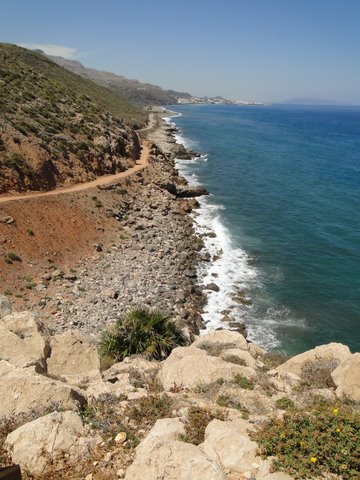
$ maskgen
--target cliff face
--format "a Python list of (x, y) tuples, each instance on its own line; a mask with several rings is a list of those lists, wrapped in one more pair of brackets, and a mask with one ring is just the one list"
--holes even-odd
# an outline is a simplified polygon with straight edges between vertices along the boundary
[(77, 76), (54, 64), (41, 55), (14, 46), (1, 44), (0, 49), (1, 66), (0, 71), (0, 103), (1, 107), (0, 134), (0, 192), (35, 190), (48, 190), (64, 185), (92, 180), (95, 176), (116, 173), (130, 167), (140, 154), (140, 144), (134, 129), (142, 125), (146, 117), (143, 111), (123, 101), (111, 92)]

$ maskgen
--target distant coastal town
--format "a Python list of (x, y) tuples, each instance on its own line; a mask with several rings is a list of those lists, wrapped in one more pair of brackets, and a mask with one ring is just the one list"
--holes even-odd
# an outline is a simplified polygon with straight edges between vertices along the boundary
[(179, 104), (208, 104), (231, 105), (266, 105), (262, 102), (236, 100), (226, 99), (220, 96), (212, 97), (197, 97), (192, 96), (188, 97), (181, 97), (177, 99)]

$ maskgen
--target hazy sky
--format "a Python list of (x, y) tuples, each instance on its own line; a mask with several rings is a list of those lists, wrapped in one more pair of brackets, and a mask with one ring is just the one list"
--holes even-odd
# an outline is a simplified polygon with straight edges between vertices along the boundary
[(197, 95), (221, 95), (228, 98), (274, 102), (296, 97), (312, 97), (330, 99), (344, 103), (360, 104), (360, 0), (120, 0), (2, 0), (1, 4), (0, 25), (1, 41), (6, 42), (38, 46), (48, 52), (79, 60), (86, 66), (110, 71), (147, 82)]

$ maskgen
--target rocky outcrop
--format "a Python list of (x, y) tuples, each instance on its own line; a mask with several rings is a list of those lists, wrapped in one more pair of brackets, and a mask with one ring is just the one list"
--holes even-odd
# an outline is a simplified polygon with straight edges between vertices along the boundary
[(29, 367), (34, 366), (38, 372), (42, 372), (46, 370), (46, 360), (50, 352), (50, 335), (40, 319), (30, 312), (20, 312), (7, 315), (0, 320), (0, 359), (5, 360), (18, 367)]
[(325, 360), (330, 360), (334, 361), (335, 368), (335, 363), (339, 364), (350, 356), (351, 352), (347, 346), (337, 343), (331, 343), (326, 345), (322, 345), (291, 358), (277, 368), (277, 372), (281, 374), (289, 373), (301, 376), (304, 365), (309, 362), (317, 362)]
[[(224, 469), (228, 469), (234, 472), (244, 474), (248, 472), (253, 475), (257, 473), (258, 467), (262, 460), (257, 455), (257, 443), (251, 440), (247, 432), (250, 426), (248, 422), (241, 420), (231, 422), (214, 419), (207, 427), (205, 433), (205, 440), (201, 447), (205, 454)], [(253, 465), (257, 465), (257, 468)]]
[(96, 445), (101, 442), (101, 438), (92, 438), (88, 436), (88, 432), (84, 427), (80, 416), (74, 412), (67, 411), (65, 412), (55, 412), (28, 423), (20, 427), (8, 435), (6, 441), (6, 445), (10, 451), (13, 462), (20, 464), (23, 468), (34, 473), (42, 473), (50, 463), (57, 464), (65, 463), (69, 465), (75, 465), (78, 461), (83, 461), (86, 457), (90, 457)]
[(256, 372), (251, 368), (230, 363), (225, 361), (220, 358), (201, 353), (199, 353), (204, 351), (192, 347), (186, 348), (181, 349), (180, 357), (175, 349), (171, 354), (162, 364), (157, 378), (160, 382), (165, 390), (170, 391), (174, 386), (181, 386), (185, 388), (193, 388), (201, 384), (210, 384), (219, 379), (228, 380), (233, 380), (237, 374), (251, 380), (258, 378)]
[(209, 459), (200, 449), (194, 445), (174, 440), (157, 445), (143, 456), (136, 456), (135, 460), (126, 473), (125, 480), (143, 480), (146, 471), (146, 477), (152, 480), (220, 480), (226, 480), (225, 475), (221, 468), (214, 462)]
[(40, 374), (35, 373), (33, 369), (26, 369), (15, 366), (3, 360), (0, 363), (0, 419), (20, 415), (24, 417), (38, 416), (50, 411), (55, 410), (60, 407), (64, 409), (75, 410), (86, 404), (86, 399), (84, 393), (77, 389), (59, 382)]
[(159, 445), (171, 441), (179, 439), (179, 436), (185, 433), (184, 426), (180, 419), (176, 418), (166, 418), (164, 419), (159, 419), (155, 424), (146, 437), (140, 444), (136, 449), (136, 453), (137, 457), (142, 457), (148, 455), (152, 451)]
[(216, 330), (218, 331), (213, 331), (206, 335), (201, 336), (196, 339), (192, 346), (195, 347), (200, 347), (204, 348), (208, 345), (213, 346), (215, 345), (219, 347), (226, 348), (237, 348), (243, 350), (248, 350), (248, 345), (245, 338), (237, 332), (228, 330)]
[(100, 368), (100, 361), (96, 346), (90, 343), (87, 337), (80, 332), (73, 330), (68, 330), (62, 334), (52, 337), (51, 342), (51, 354), (47, 361), (47, 368), (48, 374), (54, 377), (65, 381), (73, 385), (81, 385), (101, 379)]
[(360, 403), (360, 353), (356, 353), (346, 358), (331, 374), (331, 375), (337, 388), (336, 389), (336, 393), (338, 397), (348, 399), (351, 401)]

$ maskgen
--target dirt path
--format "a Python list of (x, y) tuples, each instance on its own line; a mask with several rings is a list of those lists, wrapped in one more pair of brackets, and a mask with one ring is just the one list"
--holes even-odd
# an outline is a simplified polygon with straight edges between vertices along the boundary
[(149, 148), (148, 144), (142, 144), (142, 151), (140, 159), (135, 166), (123, 172), (117, 174), (98, 177), (96, 180), (84, 183), (77, 184), (67, 187), (45, 192), (39, 192), (19, 194), (0, 196), (0, 204), (12, 201), (19, 200), (57, 195), (82, 191), (112, 183), (118, 180), (129, 176), (136, 172), (140, 171), (148, 166)]

